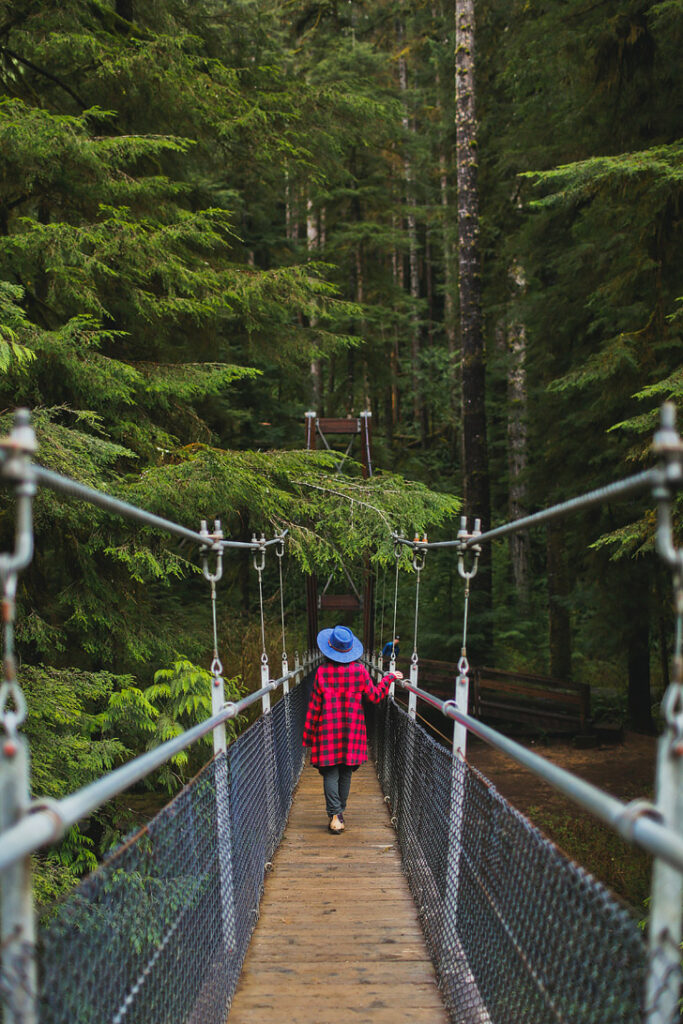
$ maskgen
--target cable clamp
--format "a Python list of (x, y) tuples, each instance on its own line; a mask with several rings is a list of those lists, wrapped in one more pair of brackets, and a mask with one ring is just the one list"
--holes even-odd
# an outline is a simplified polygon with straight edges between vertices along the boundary
[(47, 842), (57, 842), (62, 838), (66, 831), (67, 825), (63, 818), (60, 806), (58, 801), (49, 797), (43, 797), (31, 801), (28, 807), (28, 813), (31, 814), (44, 812), (48, 814), (52, 820), (53, 826), (53, 830), (52, 834)]
[[(469, 533), (467, 527), (467, 517), (462, 516), (461, 521), (460, 530), (458, 531), (457, 538), (461, 543), (458, 553), (458, 571), (460, 576), (467, 581), (473, 579), (477, 574), (480, 554), (482, 550), (480, 544), (471, 544), (470, 542), (481, 536), (481, 519), (475, 519), (473, 532)], [(465, 569), (465, 555), (468, 550), (472, 555), (472, 561), (469, 569)]]
[[(25, 721), (27, 710), (26, 700), (22, 690), (13, 678), (9, 680), (5, 679), (0, 687), (0, 727), (4, 730), (5, 736), (4, 752), (9, 756), (13, 756), (17, 749), (18, 727)], [(14, 705), (13, 710), (8, 707), (10, 699)], [(5, 662), (6, 670), (8, 661), (6, 657)]]
[[(201, 520), (200, 535), (206, 538), (206, 546), (202, 548), (201, 553), (203, 574), (206, 580), (213, 584), (219, 581), (222, 577), (223, 565), (222, 567), (223, 551), (223, 545), (224, 535), (221, 528), (221, 522), (217, 518), (214, 522), (214, 533), (209, 533), (206, 520)], [(214, 574), (209, 571), (208, 560), (210, 552), (214, 551), (216, 555), (216, 566)]]
[(428, 544), (427, 535), (424, 533), (422, 539), (416, 534), (411, 546), (413, 553), (412, 562), (413, 568), (416, 572), (420, 572), (425, 567), (427, 548), (422, 546)]
[(614, 823), (621, 836), (631, 841), (633, 840), (634, 827), (639, 818), (646, 817), (661, 825), (665, 824), (664, 817), (659, 809), (649, 801), (642, 799), (636, 799), (627, 804), (618, 816)]
[(671, 734), (670, 752), (677, 757), (683, 755), (683, 685), (677, 681), (671, 683), (664, 696), (662, 703), (662, 714)]
[(654, 434), (652, 446), (653, 455), (677, 456), (677, 460), (680, 464), (683, 459), (683, 443), (676, 427), (676, 405), (671, 402), (666, 402), (662, 406), (660, 414), (660, 428)]
[(217, 679), (222, 676), (223, 671), (223, 667), (219, 657), (215, 653), (211, 666), (210, 670), (212, 675)]
[(469, 663), (467, 658), (465, 654), (463, 654), (460, 659), (457, 666), (459, 675), (461, 677), (467, 677), (469, 672)]
[(36, 494), (36, 487), (34, 471), (30, 458), (38, 449), (38, 444), (28, 409), (20, 408), (15, 411), (12, 429), (8, 436), (0, 438), (0, 471), (5, 478), (16, 481), (18, 488), (23, 495), (31, 497)]
[(286, 537), (288, 533), (288, 530), (284, 530), (282, 533), (275, 538), (275, 552), (278, 558), (282, 559), (284, 555), (285, 546), (284, 542)]
[(255, 547), (253, 558), (253, 564), (256, 571), (260, 573), (264, 570), (265, 566), (266, 546), (266, 542), (265, 535), (262, 533), (260, 538), (257, 538), (253, 533), (251, 542)]

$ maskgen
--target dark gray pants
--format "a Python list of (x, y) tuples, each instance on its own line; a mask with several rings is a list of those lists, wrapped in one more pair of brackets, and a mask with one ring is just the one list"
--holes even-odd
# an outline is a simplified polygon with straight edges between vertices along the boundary
[(350, 788), (352, 774), (358, 767), (344, 764), (339, 764), (317, 768), (323, 777), (323, 782), (326, 805), (328, 816), (338, 815), (345, 810)]

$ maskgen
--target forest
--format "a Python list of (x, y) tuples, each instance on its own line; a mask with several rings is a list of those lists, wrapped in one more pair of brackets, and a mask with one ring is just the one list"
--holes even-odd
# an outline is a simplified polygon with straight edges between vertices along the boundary
[[(683, 0), (192, 0), (0, 0), (0, 405), (4, 435), (18, 406), (31, 410), (42, 465), (190, 527), (219, 518), (229, 539), (288, 530), (283, 593), (291, 651), (306, 645), (305, 573), (345, 588), (345, 573), (373, 572), (377, 639), (388, 640), (394, 581), (393, 532), (455, 538), (462, 513), (494, 526), (613, 481), (651, 464), (650, 444), (662, 401), (682, 402)], [(57, 798), (206, 715), (210, 707), (211, 609), (196, 552), (156, 532), (41, 489), (35, 501), (36, 557), (18, 582), (16, 636), (36, 794)], [(653, 503), (635, 499), (577, 515), (491, 546), (472, 589), (470, 661), (548, 674), (611, 690), (632, 729), (652, 732), (668, 674), (673, 624), (671, 578), (653, 553)], [(218, 590), (220, 652), (234, 694), (254, 687), (258, 674), (260, 631), (255, 575), (247, 557), (230, 554)], [(429, 657), (458, 660), (462, 635), (462, 587), (453, 553), (428, 555), (420, 609), (420, 648)], [(68, 838), (37, 865), (40, 902), (66, 888), (131, 827), (128, 808), (113, 806)], [(335, 452), (304, 450), (305, 411), (333, 418), (372, 413), (374, 475), (364, 480), (357, 449), (337, 474)], [(264, 573), (267, 640), (274, 662), (281, 646), (276, 558)], [(401, 564), (397, 629), (412, 643), (412, 575), (408, 558)], [(206, 747), (155, 778), (158, 789), (172, 793), (207, 755)], [(0, 496), (2, 551), (12, 548), (15, 502), (4, 488)]]

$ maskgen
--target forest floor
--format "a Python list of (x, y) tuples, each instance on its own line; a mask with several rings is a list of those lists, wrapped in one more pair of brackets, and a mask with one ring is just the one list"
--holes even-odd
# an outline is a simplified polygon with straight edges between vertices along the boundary
[[(591, 816), (508, 757), (471, 736), (468, 742), (468, 761), (490, 780), (499, 792), (571, 858), (581, 864), (638, 912), (643, 912), (643, 904), (649, 893), (650, 857), (631, 847)], [(638, 798), (653, 798), (657, 738), (625, 731), (622, 742), (599, 745), (590, 749), (580, 749), (565, 741), (530, 741), (526, 744), (533, 751), (626, 802)]]

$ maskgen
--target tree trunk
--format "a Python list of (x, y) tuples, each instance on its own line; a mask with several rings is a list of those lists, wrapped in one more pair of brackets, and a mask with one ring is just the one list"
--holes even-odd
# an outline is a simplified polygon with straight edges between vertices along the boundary
[[(439, 157), (440, 169), (440, 189), (443, 212), (444, 285), (444, 328), (449, 354), (455, 358), (457, 337), (456, 312), (454, 297), (453, 253), (450, 235), (450, 211), (446, 162), (446, 155), (442, 152)], [(456, 391), (457, 383), (452, 390)]]
[(547, 574), (548, 586), (550, 675), (561, 680), (571, 679), (571, 632), (569, 612), (566, 604), (569, 590), (563, 527), (561, 523), (552, 522), (547, 525)]
[[(526, 355), (526, 333), (524, 325), (514, 315), (507, 333), (508, 370), (507, 375), (507, 433), (509, 496), (509, 515), (512, 520), (524, 517), (528, 511), (526, 482), (525, 478), (528, 455)], [(529, 531), (525, 530), (510, 537), (510, 552), (514, 585), (521, 606), (527, 606), (529, 601), (529, 554), (530, 542)], [(520, 267), (515, 265), (511, 271), (511, 277), (518, 292), (524, 287), (524, 276)]]
[(628, 651), (628, 718), (630, 726), (637, 732), (651, 734), (655, 732), (651, 714), (650, 657), (649, 643), (650, 637), (649, 623), (646, 619), (634, 624), (629, 636)]
[[(322, 416), (323, 411), (322, 404), (322, 368), (320, 358), (312, 359), (310, 366), (311, 384), (311, 396), (312, 408)], [(319, 236), (317, 215), (309, 196), (307, 203), (307, 247), (308, 259), (312, 258), (318, 248)], [(315, 322), (311, 319), (311, 326), (315, 326)]]
[[(462, 368), (461, 375), (463, 422), (463, 476), (464, 510), (468, 516), (481, 518), (483, 530), (490, 526), (490, 507), (486, 421), (484, 348), (482, 322), (477, 175), (477, 126), (475, 110), (474, 51), (474, 0), (456, 0), (456, 153), (458, 196), (459, 286)], [(487, 545), (480, 587), (484, 592), (488, 609), (491, 605), (490, 551)]]
[(134, 5), (133, 0), (116, 0), (115, 7), (116, 12), (120, 17), (129, 22), (134, 21)]
[(650, 589), (653, 572), (652, 559), (645, 557), (627, 564), (625, 576), (618, 588), (623, 598), (623, 607), (620, 617), (625, 629), (625, 646), (627, 654), (628, 689), (627, 709), (629, 726), (637, 732), (651, 734), (655, 732), (651, 714), (650, 624), (651, 612)]
[[(419, 261), (416, 217), (415, 212), (416, 202), (413, 167), (410, 156), (407, 151), (403, 159), (407, 214), (406, 218), (408, 231), (410, 291), (412, 303), (411, 314), (411, 359), (414, 426), (424, 434), (422, 427), (422, 404), (419, 374), (420, 370), (420, 353), (421, 343), (419, 318), (417, 305), (420, 293), (419, 282)], [(398, 62), (400, 90), (403, 98), (403, 107), (404, 111), (402, 119), (405, 140), (407, 146), (410, 135), (414, 133), (414, 127), (409, 119), (407, 104), (407, 67), (405, 57), (401, 54)], [(401, 43), (403, 36), (403, 28), (399, 25), (398, 36)]]
[[(454, 249), (451, 231), (452, 227), (452, 215), (450, 199), (446, 150), (446, 139), (449, 132), (443, 114), (444, 98), (442, 92), (442, 81), (437, 60), (435, 75), (436, 106), (439, 114), (438, 122), (441, 126), (441, 137), (439, 145), (439, 184), (442, 212), (443, 276), (444, 298), (443, 323), (449, 358), (449, 378), (450, 408), (452, 424), (452, 443), (456, 444), (457, 426), (461, 419), (461, 399), (460, 370), (457, 349), (457, 329), (455, 295), (456, 284), (454, 269)], [(432, 17), (435, 24), (440, 20), (441, 24), (447, 24), (442, 0), (438, 12), (432, 3)], [(444, 37), (444, 45), (449, 41), (447, 31)]]
[[(391, 370), (390, 378), (391, 393), (390, 397), (391, 415), (390, 421), (392, 438), (395, 427), (400, 423), (401, 413), (399, 401), (398, 379), (400, 355), (398, 336), (395, 334), (394, 338), (390, 345), (390, 351), (389, 358)], [(404, 273), (403, 260), (398, 250), (392, 249), (392, 272), (394, 287), (404, 291)], [(395, 234), (398, 230), (399, 226), (398, 218), (392, 215), (392, 225)]]

